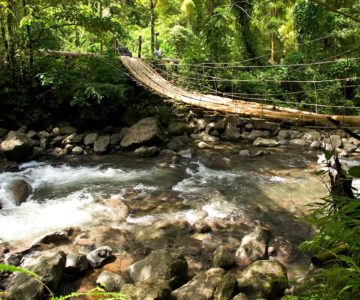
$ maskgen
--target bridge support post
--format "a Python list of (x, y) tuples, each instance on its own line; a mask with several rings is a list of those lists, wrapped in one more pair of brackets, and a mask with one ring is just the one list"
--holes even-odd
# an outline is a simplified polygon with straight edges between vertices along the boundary
[(142, 36), (139, 36), (138, 41), (138, 58), (141, 58), (142, 54), (141, 51), (142, 53)]

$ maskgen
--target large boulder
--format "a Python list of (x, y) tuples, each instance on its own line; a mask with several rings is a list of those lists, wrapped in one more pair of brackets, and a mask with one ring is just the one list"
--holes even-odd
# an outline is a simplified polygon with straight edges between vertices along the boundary
[(138, 281), (143, 282), (157, 282), (163, 280), (169, 282), (171, 288), (173, 289), (178, 287), (185, 282), (186, 282), (188, 274), (188, 267), (187, 262), (184, 256), (180, 254), (176, 253), (172, 253), (167, 249), (162, 249), (153, 251), (145, 258), (135, 263), (128, 268), (128, 272), (132, 280), (136, 282)]
[(286, 268), (279, 262), (275, 260), (273, 261), (264, 260), (260, 260), (247, 267), (240, 275), (237, 279), (238, 287), (240, 291), (244, 293), (252, 299), (264, 298), (267, 299), (279, 299), (283, 294), (285, 290), (288, 286), (288, 281)]
[(45, 254), (31, 261), (22, 267), (25, 268), (36, 273), (40, 278), (40, 280), (43, 284), (40, 283), (39, 280), (22, 273), (16, 273), (14, 277), (11, 279), (6, 291), (6, 299), (17, 300), (36, 300), (40, 298), (44, 292), (44, 283), (48, 287), (52, 290), (56, 289), (63, 274), (65, 265), (65, 254), (61, 251), (58, 252)]
[(31, 157), (33, 149), (35, 144), (34, 141), (25, 134), (20, 133), (13, 131), (8, 133), (6, 138), (0, 145), (0, 151), (4, 153), (5, 156), (8, 160), (20, 162), (25, 161)]
[(191, 300), (195, 299), (200, 300), (215, 299), (220, 300), (227, 300), (231, 299), (235, 293), (236, 287), (237, 282), (235, 277), (231, 274), (227, 274), (223, 269), (219, 268), (212, 268), (195, 276), (194, 278), (184, 285), (177, 289), (172, 292), (170, 299), (177, 300)]
[(159, 122), (156, 118), (152, 117), (147, 118), (143, 119), (131, 127), (127, 129), (123, 138), (120, 144), (122, 147), (127, 148), (131, 147), (133, 148), (138, 146), (147, 145), (154, 143), (162, 142), (165, 136), (164, 132)]
[(15, 180), (11, 183), (10, 190), (12, 194), (13, 200), (16, 206), (20, 206), (23, 202), (26, 202), (27, 198), (31, 195), (33, 191), (32, 188), (29, 183), (28, 184), (25, 180), (20, 179), (16, 180)]
[(240, 246), (237, 250), (235, 254), (235, 259), (236, 263), (242, 266), (247, 266), (257, 260), (263, 259), (267, 254), (267, 249), (271, 236), (270, 231), (264, 228), (257, 226), (254, 231), (249, 234), (245, 235), (242, 239)]

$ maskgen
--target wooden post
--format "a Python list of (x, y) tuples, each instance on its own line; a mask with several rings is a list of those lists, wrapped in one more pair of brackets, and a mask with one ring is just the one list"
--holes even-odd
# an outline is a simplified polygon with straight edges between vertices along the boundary
[(142, 53), (141, 55), (142, 49), (142, 36), (139, 36), (138, 41), (138, 58), (142, 58), (141, 57)]

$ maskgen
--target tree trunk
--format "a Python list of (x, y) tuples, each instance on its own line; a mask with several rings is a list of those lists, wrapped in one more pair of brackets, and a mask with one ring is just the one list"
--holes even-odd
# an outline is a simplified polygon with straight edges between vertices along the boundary
[(150, 20), (151, 26), (151, 54), (153, 58), (155, 55), (155, 5), (156, 5), (153, 0), (149, 0), (150, 7), (151, 21)]
[[(31, 75), (32, 73), (34, 61), (34, 57), (33, 44), (31, 33), (31, 29), (30, 25), (26, 25), (26, 28), (28, 40), (29, 58), (29, 69)], [(23, 13), (25, 17), (27, 14), (26, 4), (26, 0), (23, 0)]]
[(4, 50), (5, 50), (4, 54), (4, 58), (5, 64), (8, 64), (9, 62), (9, 47), (6, 35), (5, 20), (5, 15), (1, 15), (0, 20), (1, 32), (1, 36), (4, 46)]
[(254, 41), (254, 36), (250, 28), (250, 19), (252, 11), (252, 0), (245, 1), (241, 0), (233, 0), (233, 8), (237, 23), (237, 28), (241, 33), (242, 39), (242, 43), (245, 49), (246, 54), (248, 58), (254, 58), (257, 56)]
[[(271, 42), (271, 54), (270, 63), (274, 65), (276, 63), (275, 59), (276, 47), (276, 35), (273, 28), (272, 27)], [(271, 11), (271, 17), (276, 17), (276, 10), (274, 7)]]
[[(7, 31), (8, 35), (8, 58), (9, 66), (12, 71), (13, 75), (15, 75), (14, 72), (15, 62), (16, 64), (15, 57), (15, 50), (14, 31), (14, 17), (12, 13), (7, 13), (6, 22)], [(12, 12), (13, 12), (14, 8), (11, 3), (13, 3), (9, 1), (8, 4), (8, 9)]]
[[(100, 55), (103, 55), (104, 51), (104, 48), (103, 33), (101, 29), (100, 38)], [(102, 3), (99, 3), (99, 15), (100, 19), (102, 19), (103, 11)]]

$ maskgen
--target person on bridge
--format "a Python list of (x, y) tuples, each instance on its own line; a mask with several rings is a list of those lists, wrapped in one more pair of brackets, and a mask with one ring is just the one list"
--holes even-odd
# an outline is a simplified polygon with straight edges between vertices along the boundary
[(162, 55), (162, 52), (160, 48), (157, 48), (155, 52), (155, 55), (157, 59), (160, 59)]

